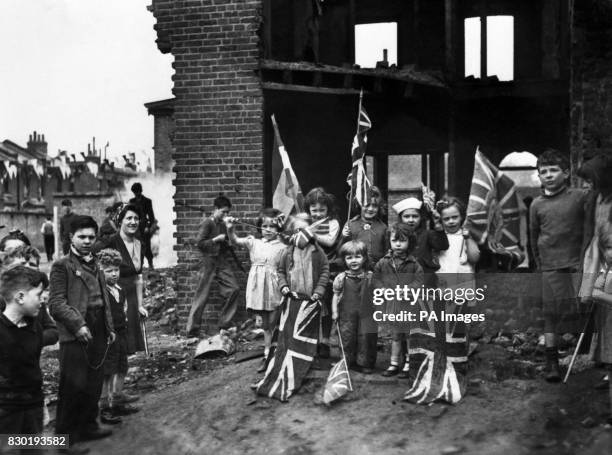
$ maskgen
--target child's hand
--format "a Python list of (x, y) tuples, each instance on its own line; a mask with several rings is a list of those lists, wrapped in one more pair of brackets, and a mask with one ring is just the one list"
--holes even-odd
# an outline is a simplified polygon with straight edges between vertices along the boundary
[(342, 230), (342, 236), (345, 237), (350, 237), (350, 229), (348, 225), (349, 224), (345, 224)]
[(313, 293), (311, 297), (311, 300), (314, 301), (319, 301), (320, 299), (320, 295), (319, 297), (318, 293)]
[(78, 339), (77, 340), (83, 343), (87, 343), (93, 339), (91, 333), (86, 325), (85, 325), (79, 329), (74, 336)]
[(338, 317), (338, 311), (336, 310), (334, 311), (332, 311), (332, 319), (334, 322), (337, 321)]
[(287, 286), (283, 286), (280, 291), (283, 296), (286, 296), (291, 293), (290, 288)]
[(470, 233), (468, 229), (466, 228), (462, 228), (461, 230), (462, 236), (466, 239), (470, 238)]

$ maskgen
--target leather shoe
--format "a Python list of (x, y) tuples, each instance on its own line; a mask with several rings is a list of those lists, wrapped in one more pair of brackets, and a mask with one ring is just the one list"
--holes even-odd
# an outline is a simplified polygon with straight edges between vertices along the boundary
[(118, 424), (122, 422), (122, 420), (119, 416), (114, 414), (112, 410), (109, 408), (110, 409), (105, 409), (100, 411), (100, 421), (105, 424), (108, 424), (113, 425)]
[(109, 436), (112, 434), (112, 430), (100, 427), (96, 427), (85, 431), (80, 434), (77, 438), (78, 441), (85, 441), (101, 439)]
[(397, 375), (399, 372), (399, 367), (394, 365), (391, 366), (381, 373), (381, 375), (385, 377), (389, 377)]

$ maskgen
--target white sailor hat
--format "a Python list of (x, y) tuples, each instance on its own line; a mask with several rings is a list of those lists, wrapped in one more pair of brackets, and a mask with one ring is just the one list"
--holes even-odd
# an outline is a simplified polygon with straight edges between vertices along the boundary
[(399, 215), (404, 211), (408, 209), (413, 209), (420, 210), (422, 206), (423, 202), (413, 197), (408, 198), (404, 199), (397, 203), (392, 206), (393, 210)]

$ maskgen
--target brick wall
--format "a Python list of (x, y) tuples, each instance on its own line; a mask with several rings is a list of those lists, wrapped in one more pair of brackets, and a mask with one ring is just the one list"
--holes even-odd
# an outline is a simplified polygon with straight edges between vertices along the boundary
[[(158, 46), (162, 52), (171, 52), (174, 57), (175, 132), (173, 136), (175, 184), (178, 265), (177, 294), (181, 321), (185, 320), (194, 290), (199, 254), (192, 244), (202, 217), (199, 211), (180, 208), (180, 203), (212, 209), (213, 198), (222, 191), (233, 201), (235, 212), (246, 218), (253, 218), (263, 203), (263, 95), (259, 81), (255, 74), (260, 51), (258, 34), (261, 10), (261, 0), (153, 0), (151, 10), (157, 20)], [(204, 314), (205, 330), (216, 324), (220, 301), (216, 298)]]
[(584, 157), (600, 151), (611, 154), (612, 152), (612, 0), (581, 0), (574, 2), (574, 9), (572, 37), (572, 70), (571, 111), (572, 126), (571, 140), (572, 154), (578, 162)]

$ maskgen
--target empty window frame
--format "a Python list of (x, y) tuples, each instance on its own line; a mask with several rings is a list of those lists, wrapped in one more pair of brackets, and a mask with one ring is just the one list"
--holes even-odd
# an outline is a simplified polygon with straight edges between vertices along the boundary
[[(487, 76), (496, 76), (501, 81), (510, 81), (514, 79), (514, 16), (488, 16), (486, 17), (472, 17), (464, 19), (464, 35), (465, 77), (472, 76), (479, 79), (484, 72)], [(483, 43), (487, 44), (483, 50)], [(483, 19), (485, 24), (483, 28)]]
[(387, 50), (387, 59), (389, 66), (397, 63), (397, 48), (398, 44), (397, 33), (397, 22), (385, 22), (383, 23), (372, 23), (355, 25), (355, 63), (364, 68), (375, 68), (378, 62), (384, 60), (384, 51)]

